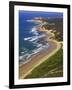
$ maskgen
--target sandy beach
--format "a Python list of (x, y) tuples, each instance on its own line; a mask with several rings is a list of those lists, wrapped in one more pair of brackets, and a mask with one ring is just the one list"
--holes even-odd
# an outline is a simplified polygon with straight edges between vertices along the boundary
[(53, 55), (60, 49), (61, 45), (59, 42), (54, 39), (53, 40), (54, 34), (48, 31), (45, 31), (47, 37), (46, 40), (46, 42), (47, 40), (50, 46), (49, 48), (41, 51), (35, 55), (31, 57), (31, 59), (28, 63), (24, 64), (19, 67), (19, 79), (23, 79), (36, 67), (46, 60)]

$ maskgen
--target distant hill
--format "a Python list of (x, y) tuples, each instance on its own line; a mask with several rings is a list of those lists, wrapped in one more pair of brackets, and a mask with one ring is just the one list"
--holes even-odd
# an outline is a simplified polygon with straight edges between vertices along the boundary
[(48, 22), (48, 18), (39, 17), (36, 17), (33, 19), (39, 21), (44, 22)]

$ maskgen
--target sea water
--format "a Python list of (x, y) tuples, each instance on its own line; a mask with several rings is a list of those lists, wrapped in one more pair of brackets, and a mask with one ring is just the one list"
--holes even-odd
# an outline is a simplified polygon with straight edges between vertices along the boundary
[(38, 27), (37, 29), (38, 23), (36, 23), (28, 20), (31, 20), (36, 17), (40, 17), (40, 16), (48, 18), (48, 16), (51, 17), (55, 14), (56, 15), (55, 16), (59, 14), (54, 13), (54, 14), (52, 13), (47, 14), (49, 13), (35, 12), (30, 11), (32, 12), (28, 11), (19, 11), (19, 60), (20, 64), (22, 64), (26, 63), (30, 60), (31, 56), (35, 55), (39, 52), (44, 49), (44, 50), (48, 48), (49, 48), (49, 46), (48, 42), (43, 41), (43, 37), (44, 39), (46, 37), (45, 33), (41, 32), (38, 30), (37, 31)]

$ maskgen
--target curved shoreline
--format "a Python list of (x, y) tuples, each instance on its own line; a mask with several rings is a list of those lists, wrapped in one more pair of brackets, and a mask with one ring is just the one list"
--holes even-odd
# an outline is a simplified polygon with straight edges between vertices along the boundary
[(47, 35), (46, 34), (47, 38), (46, 39), (50, 45), (50, 47), (46, 50), (45, 51), (43, 50), (35, 55), (35, 56), (32, 57), (31, 61), (27, 62), (29, 63), (24, 64), (19, 67), (19, 79), (24, 79), (34, 68), (38, 66), (43, 62), (53, 55), (60, 49), (61, 45), (60, 43), (53, 39), (50, 38), (55, 36), (54, 35), (54, 34), (48, 31), (45, 31), (45, 32)]

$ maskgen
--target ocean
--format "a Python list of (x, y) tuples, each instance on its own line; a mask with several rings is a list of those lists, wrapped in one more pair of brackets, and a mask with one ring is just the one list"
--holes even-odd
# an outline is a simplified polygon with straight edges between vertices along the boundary
[(36, 17), (41, 17), (48, 18), (57, 17), (55, 18), (60, 17), (62, 17), (62, 13), (50, 12), (40, 12), (30, 11), (26, 11), (20, 10), (19, 13), (19, 61), (20, 65), (23, 64), (27, 63), (30, 59), (31, 57), (32, 56), (44, 49), (44, 50), (48, 48), (49, 48), (49, 46), (48, 42), (46, 42), (42, 39), (45, 38), (45, 33), (41, 32), (37, 30), (38, 28), (37, 29), (38, 23), (32, 22), (28, 20), (30, 20), (34, 19)]

